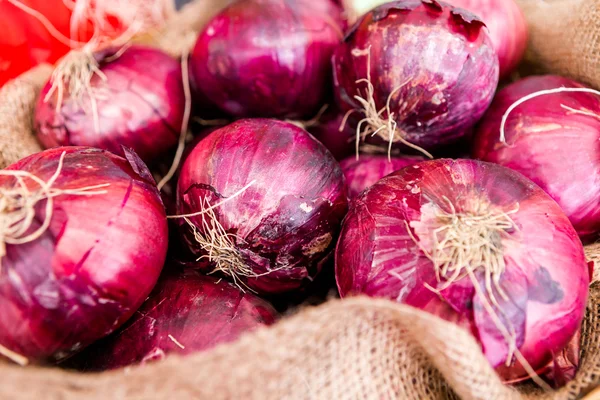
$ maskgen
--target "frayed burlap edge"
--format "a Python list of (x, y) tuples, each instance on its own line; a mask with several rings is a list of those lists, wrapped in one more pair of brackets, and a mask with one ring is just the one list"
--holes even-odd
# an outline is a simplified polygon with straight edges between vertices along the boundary
[(41, 151), (41, 148), (33, 134), (33, 114), (40, 91), (51, 75), (52, 69), (51, 65), (43, 64), (23, 74), (19, 77), (9, 82), (0, 89), (0, 168), (4, 168), (9, 165), (28, 155)]
[(269, 328), (264, 328), (243, 337), (237, 342), (186, 358), (172, 356), (161, 362), (101, 374), (85, 375), (49, 368), (0, 365), (0, 398), (78, 400), (82, 398), (94, 400), (169, 399), (452, 399), (545, 399), (567, 400), (580, 398), (600, 384), (600, 282), (592, 284), (586, 318), (582, 326), (582, 355), (581, 368), (574, 380), (558, 391), (549, 393), (534, 389), (529, 385), (512, 388), (503, 385), (484, 357), (479, 346), (470, 334), (454, 325), (423, 312), (385, 300), (366, 298), (332, 300), (321, 306), (305, 309)]
[[(173, 356), (162, 362), (100, 374), (87, 375), (68, 372), (55, 368), (19, 367), (5, 363), (0, 364), (0, 399), (90, 399), (115, 400), (148, 399), (429, 399), (578, 399), (600, 385), (600, 283), (593, 283), (586, 318), (582, 326), (582, 357), (580, 370), (574, 380), (556, 392), (544, 393), (525, 384), (516, 389), (504, 386), (484, 358), (478, 345), (468, 333), (457, 327), (428, 314), (384, 300), (361, 298), (334, 300), (315, 308), (307, 308), (271, 327), (259, 330), (234, 343), (186, 358)], [(8, 84), (0, 92), (0, 162), (7, 164), (40, 149), (31, 134), (31, 117), (39, 91), (50, 74), (50, 67), (44, 66)], [(535, 23), (537, 19), (530, 9), (525, 9), (532, 27), (532, 59), (546, 63), (549, 71), (566, 74), (582, 81), (595, 84), (594, 71), (584, 66), (563, 66), (560, 59), (576, 53), (559, 36), (565, 31), (555, 30), (552, 44), (560, 49), (555, 57), (545, 53)], [(174, 22), (170, 35), (188, 38), (191, 31), (197, 33), (220, 8), (203, 9), (209, 1), (198, 0), (178, 15), (189, 22)], [(189, 49), (190, 42), (169, 39), (159, 42), (159, 48), (172, 41), (169, 52), (177, 57)], [(520, 0), (524, 3), (543, 5), (545, 13), (550, 7), (567, 6), (565, 1), (546, 2)], [(581, 22), (580, 10), (569, 0), (569, 11), (577, 10), (578, 17), (565, 13), (569, 25)], [(586, 248), (589, 259), (600, 260), (600, 244)], [(6, 145), (17, 139), (17, 134), (29, 145), (12, 149)], [(556, 29), (556, 25), (548, 24), (548, 29)], [(16, 92), (25, 94), (14, 97)]]

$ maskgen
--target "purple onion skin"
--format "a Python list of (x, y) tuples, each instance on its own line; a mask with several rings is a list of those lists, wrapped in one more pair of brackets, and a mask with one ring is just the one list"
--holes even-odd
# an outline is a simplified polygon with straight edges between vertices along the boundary
[(223, 110), (236, 117), (268, 117), (289, 118), (312, 117), (317, 111), (330, 88), (331, 72), (330, 57), (342, 38), (341, 9), (329, 0), (318, 2), (307, 0), (246, 0), (229, 6), (209, 23), (199, 37), (190, 59), (190, 72), (202, 94)]
[[(62, 195), (54, 198), (54, 210), (49, 228), (41, 237), (30, 243), (15, 245), (8, 244), (0, 273), (0, 344), (34, 361), (55, 360), (62, 359), (114, 331), (138, 309), (155, 285), (163, 266), (167, 249), (167, 222), (164, 208), (152, 177), (140, 159), (132, 153), (127, 153), (128, 160), (102, 150), (78, 147), (67, 147), (43, 151), (28, 157), (12, 165), (8, 169), (27, 171), (47, 181), (55, 172), (62, 152), (66, 152), (63, 168), (53, 187), (59, 189), (75, 189), (88, 186), (108, 183), (107, 193), (87, 196)], [(46, 205), (42, 200), (36, 209), (36, 220), (31, 229), (40, 227)], [(14, 178), (0, 177), (0, 185), (13, 185)]]
[(260, 327), (272, 324), (277, 318), (277, 313), (269, 303), (250, 293), (242, 291), (231, 283), (189, 271), (181, 273), (171, 273), (161, 278), (148, 299), (134, 315), (119, 331), (94, 345), (74, 358), (73, 362), (80, 369), (98, 371), (117, 368), (162, 359), (167, 355), (173, 353), (187, 355), (209, 349), (217, 345), (234, 341), (241, 335)]
[(473, 145), (473, 157), (500, 164), (520, 172), (536, 183), (559, 204), (571, 221), (581, 238), (586, 241), (597, 239), (600, 229), (600, 122), (597, 117), (574, 113), (563, 106), (589, 113), (600, 115), (600, 97), (587, 93), (569, 93), (565, 92), (542, 96), (526, 101), (509, 114), (505, 129), (507, 146), (500, 142), (500, 126), (503, 115), (512, 104), (528, 94), (538, 91), (563, 87), (579, 88), (583, 86), (571, 80), (556, 76), (532, 76), (514, 83), (500, 91), (479, 126)]
[(340, 165), (344, 173), (346, 180), (350, 199), (356, 198), (362, 191), (371, 186), (384, 177), (395, 171), (399, 170), (405, 167), (424, 161), (424, 157), (414, 156), (393, 157), (390, 161), (386, 155), (360, 155), (358, 160), (353, 156), (341, 161)]
[(356, 133), (355, 129), (351, 128), (349, 124), (345, 124), (341, 132), (339, 127), (342, 126), (344, 115), (335, 109), (325, 113), (317, 125), (308, 128), (307, 130), (329, 149), (335, 158), (339, 161), (355, 153), (355, 141)]
[[(317, 275), (326, 257), (332, 250), (339, 231), (339, 227), (347, 209), (346, 187), (342, 171), (337, 162), (325, 147), (304, 130), (290, 123), (266, 119), (248, 119), (235, 122), (212, 133), (198, 143), (187, 158), (178, 181), (178, 210), (181, 215), (200, 211), (202, 199), (207, 198), (212, 205), (223, 203), (214, 209), (220, 223), (227, 232), (235, 235), (235, 249), (244, 264), (259, 276), (244, 279), (244, 284), (261, 294), (277, 294), (300, 288)], [(181, 220), (185, 239), (191, 250), (199, 256), (206, 255), (187, 225)], [(201, 216), (189, 217), (199, 232), (205, 234)], [(254, 181), (240, 196), (222, 202), (229, 197)]]
[(35, 114), (35, 125), (38, 139), (45, 148), (51, 148), (59, 146), (89, 146), (108, 150), (119, 155), (123, 155), (122, 145), (132, 149), (146, 162), (152, 162), (165, 153), (176, 144), (182, 124), (185, 105), (180, 62), (159, 50), (137, 46), (133, 46), (113, 61), (107, 63), (107, 58), (113, 55), (112, 51), (97, 54), (101, 70), (106, 76), (106, 83), (97, 75), (92, 78), (91, 84), (94, 89), (106, 91), (105, 95), (97, 96), (98, 124), (99, 130), (96, 130), (90, 97), (84, 96), (84, 110), (79, 103), (68, 97), (64, 99), (60, 110), (56, 112), (57, 98), (54, 94), (46, 103), (45, 98), (51, 86), (50, 81), (44, 88), (38, 102)]
[[(467, 12), (436, 1), (403, 0), (390, 2), (376, 8), (363, 16), (348, 32), (343, 43), (336, 50), (333, 57), (334, 81), (336, 100), (343, 111), (361, 108), (354, 96), (359, 94), (364, 95), (368, 85), (356, 80), (368, 78), (368, 59), (370, 58), (370, 80), (374, 87), (374, 100), (378, 111), (384, 107), (391, 93), (399, 87), (390, 102), (390, 108), (398, 127), (407, 141), (426, 149), (432, 149), (457, 141), (479, 120), (491, 102), (498, 83), (498, 60), (486, 27), (478, 18)], [(353, 55), (353, 52), (366, 52), (370, 47), (370, 56)], [(382, 117), (388, 120), (388, 113), (384, 111)], [(363, 114), (357, 114), (356, 120), (363, 118)], [(384, 139), (375, 138), (379, 143)]]
[[(342, 297), (359, 294), (386, 298), (424, 310), (469, 329), (482, 345), (484, 353), (503, 379), (512, 381), (528, 377), (520, 365), (504, 366), (509, 348), (490, 317), (469, 278), (460, 280), (441, 292), (441, 296), (428, 289), (425, 284), (438, 287), (433, 264), (406, 230), (409, 223), (412, 234), (427, 251), (431, 252), (433, 231), (437, 225), (433, 211), (439, 207), (449, 212), (448, 199), (459, 213), (473, 212), (475, 207), (486, 205), (490, 210), (508, 212), (519, 208), (511, 217), (519, 229), (502, 242), (506, 268), (499, 282), (510, 300), (500, 300), (500, 307), (516, 329), (518, 347), (533, 368), (539, 371), (564, 348), (580, 326), (584, 313), (590, 278), (581, 243), (568, 219), (556, 203), (541, 189), (519, 173), (498, 165), (472, 160), (439, 159), (409, 166), (386, 177), (369, 188), (351, 203), (336, 250), (336, 280)], [(483, 278), (478, 271), (477, 278), (481, 283)]]
[(517, 67), (525, 52), (527, 45), (528, 32), (526, 20), (515, 0), (449, 0), (447, 2), (453, 5), (470, 11), (479, 16), (484, 22), (489, 30), (491, 39), (497, 52), (499, 58), (500, 78), (507, 78), (513, 70)]

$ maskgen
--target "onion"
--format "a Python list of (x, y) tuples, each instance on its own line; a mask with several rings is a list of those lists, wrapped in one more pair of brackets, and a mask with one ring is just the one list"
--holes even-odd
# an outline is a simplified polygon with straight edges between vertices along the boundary
[(211, 271), (219, 272), (260, 293), (281, 293), (299, 288), (315, 277), (334, 245), (341, 221), (347, 210), (346, 188), (343, 174), (338, 164), (328, 150), (304, 130), (290, 123), (265, 119), (248, 119), (235, 122), (212, 133), (198, 143), (186, 159), (179, 177), (177, 193), (178, 210), (185, 218), (178, 217), (184, 232), (184, 237), (191, 250), (198, 256), (211, 261)]
[[(307, 130), (329, 149), (337, 161), (341, 160), (353, 154), (355, 150), (355, 145), (353, 139), (354, 132), (347, 124), (343, 124), (344, 115), (334, 108), (326, 112), (319, 120), (316, 124), (307, 127)], [(344, 127), (340, 132), (340, 126)]]
[[(536, 183), (557, 201), (571, 221), (581, 238), (588, 240), (595, 239), (600, 231), (600, 123), (600, 96), (583, 91), (592, 91), (571, 80), (556, 76), (537, 76), (524, 79), (508, 86), (499, 92), (492, 106), (481, 122), (473, 146), (473, 157), (497, 163), (521, 172)], [(504, 114), (506, 119), (503, 131), (506, 143), (501, 142), (501, 125)], [(528, 100), (526, 96), (533, 96)]]
[(498, 80), (498, 60), (487, 30), (478, 18), (467, 12), (436, 1), (402, 0), (381, 5), (361, 18), (347, 34), (344, 43), (337, 48), (333, 56), (335, 95), (342, 110), (358, 112), (360, 115), (356, 133), (364, 139), (375, 135), (391, 147), (393, 143), (418, 149), (429, 156), (426, 151), (456, 141), (467, 133), (469, 128), (477, 122), (491, 102)]
[[(132, 45), (122, 54), (110, 50), (89, 54), (82, 52), (73, 52), (61, 64), (54, 74), (52, 79), (42, 91), (35, 114), (35, 122), (38, 138), (45, 148), (69, 145), (98, 147), (123, 156), (121, 146), (132, 148), (144, 161), (152, 161), (167, 151), (177, 143), (184, 116), (185, 100), (180, 63), (161, 51)], [(78, 68), (93, 68), (97, 62), (96, 74), (85, 78), (67, 75)], [(70, 88), (65, 96), (61, 94), (67, 82)]]
[(223, 110), (237, 117), (272, 117), (289, 118), (310, 117), (316, 113), (329, 89), (331, 72), (330, 56), (342, 37), (341, 9), (329, 0), (316, 1), (312, 0), (246, 0), (229, 6), (209, 23), (199, 37), (190, 59), (192, 79), (203, 94)]
[(14, 164), (0, 174), (3, 210), (3, 249), (0, 274), (0, 353), (22, 362), (64, 358), (117, 329), (139, 308), (157, 281), (165, 259), (167, 248), (167, 223), (164, 208), (154, 182), (147, 168), (135, 154), (127, 151), (125, 159), (102, 150), (77, 147), (65, 147), (34, 154)]
[(129, 321), (117, 332), (81, 353), (71, 362), (80, 369), (99, 371), (162, 359), (168, 354), (175, 353), (187, 355), (214, 347), (218, 344), (234, 341), (242, 334), (253, 330), (261, 326), (272, 324), (276, 318), (276, 312), (269, 303), (222, 280), (200, 275), (192, 271), (181, 273), (170, 273), (161, 279), (148, 299)]
[(336, 277), (341, 296), (357, 294), (388, 298), (429, 312), (465, 328), (481, 343), (485, 356), (503, 379), (511, 381), (533, 376), (551, 362), (553, 354), (558, 354), (578, 330), (584, 314), (590, 278), (581, 243), (568, 219), (554, 201), (536, 185), (520, 174), (502, 166), (474, 160), (456, 160), (442, 159), (419, 163), (396, 172), (382, 179), (355, 199), (344, 222), (336, 252)]
[(352, 199), (358, 196), (362, 191), (371, 186), (382, 178), (391, 173), (424, 160), (422, 157), (410, 157), (406, 156), (402, 157), (395, 157), (388, 159), (388, 157), (383, 155), (361, 155), (358, 160), (354, 156), (341, 161), (340, 165), (345, 176), (349, 192), (349, 197)]
[(514, 0), (447, 0), (447, 2), (455, 6), (469, 10), (480, 17), (488, 28), (492, 42), (499, 58), (500, 76), (507, 77), (517, 66), (521, 60), (525, 52), (527, 45), (527, 23), (519, 7)]

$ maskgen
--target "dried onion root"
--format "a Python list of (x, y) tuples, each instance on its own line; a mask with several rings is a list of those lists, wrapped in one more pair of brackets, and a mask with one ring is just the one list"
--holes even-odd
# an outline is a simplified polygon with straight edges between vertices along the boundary
[(371, 67), (370, 58), (371, 46), (366, 49), (362, 50), (355, 49), (351, 52), (354, 57), (367, 56), (367, 78), (357, 79), (355, 84), (365, 84), (366, 88), (364, 94), (359, 91), (353, 98), (360, 103), (361, 108), (348, 111), (340, 128), (340, 133), (344, 128), (351, 113), (356, 112), (361, 112), (365, 117), (358, 122), (356, 130), (356, 157), (359, 158), (360, 145), (367, 137), (379, 136), (389, 143), (387, 150), (388, 158), (391, 162), (392, 149), (393, 143), (400, 143), (421, 153), (430, 158), (434, 158), (431, 154), (423, 148), (412, 143), (405, 139), (405, 133), (399, 128), (395, 119), (395, 115), (390, 108), (390, 103), (399, 90), (409, 82), (407, 81), (393, 89), (387, 98), (386, 105), (378, 110), (375, 102), (374, 91), (374, 87), (371, 81)]
[[(41, 237), (50, 225), (53, 211), (53, 199), (58, 196), (65, 195), (86, 196), (106, 194), (106, 190), (97, 190), (109, 186), (109, 184), (102, 184), (74, 189), (57, 189), (52, 187), (61, 172), (66, 152), (62, 152), (56, 171), (49, 180), (45, 181), (26, 171), (1, 170), (0, 176), (10, 176), (16, 178), (16, 184), (13, 188), (0, 187), (0, 262), (6, 254), (6, 244), (17, 245), (31, 242)], [(28, 233), (35, 218), (37, 203), (46, 199), (45, 214), (42, 225), (33, 232)], [(25, 182), (26, 178), (38, 184), (39, 189), (31, 191)]]
[[(336, 251), (336, 279), (341, 296), (360, 294), (386, 298), (427, 311), (471, 331), (482, 346), (483, 353), (504, 381), (513, 382), (531, 378), (544, 389), (549, 387), (536, 375), (552, 360), (552, 356), (565, 347), (583, 319), (589, 282), (589, 276), (582, 245), (564, 212), (545, 192), (519, 173), (497, 165), (478, 161), (442, 159), (422, 162), (397, 171), (380, 180), (356, 198), (344, 222)], [(546, 251), (550, 245), (554, 252)]]

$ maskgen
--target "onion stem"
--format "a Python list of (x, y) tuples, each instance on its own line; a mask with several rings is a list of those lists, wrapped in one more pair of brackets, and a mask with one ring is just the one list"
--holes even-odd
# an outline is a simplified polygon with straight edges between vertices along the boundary
[(0, 355), (1, 355), (21, 366), (25, 366), (28, 365), (29, 361), (27, 358), (17, 353), (12, 351), (5, 347), (1, 345), (0, 346)]
[(251, 182), (246, 185), (241, 189), (232, 195), (217, 203), (207, 208), (195, 213), (178, 215), (167, 216), (168, 219), (188, 218), (198, 216), (205, 214), (240, 195), (247, 190), (251, 186), (256, 183), (256, 180), (252, 180)]
[(46, 28), (50, 35), (63, 44), (67, 46), (72, 49), (81, 47), (86, 44), (84, 42), (77, 41), (69, 38), (64, 35), (52, 24), (48, 18), (38, 11), (26, 5), (18, 0), (5, 0), (8, 2), (36, 19)]
[(562, 87), (558, 88), (538, 91), (525, 96), (514, 102), (506, 111), (502, 118), (500, 128), (500, 142), (506, 145), (508, 145), (506, 141), (505, 128), (509, 115), (520, 105), (530, 100), (541, 96), (559, 93), (564, 92), (581, 92), (595, 94), (600, 96), (600, 91), (588, 88), (573, 88)]
[(181, 63), (182, 65), (182, 77), (185, 100), (185, 106), (181, 129), (176, 153), (170, 169), (157, 185), (159, 192), (170, 180), (175, 174), (180, 164), (185, 146), (185, 142), (188, 130), (192, 104), (191, 97), (191, 92), (189, 78), (189, 49), (185, 49), (183, 54)]

